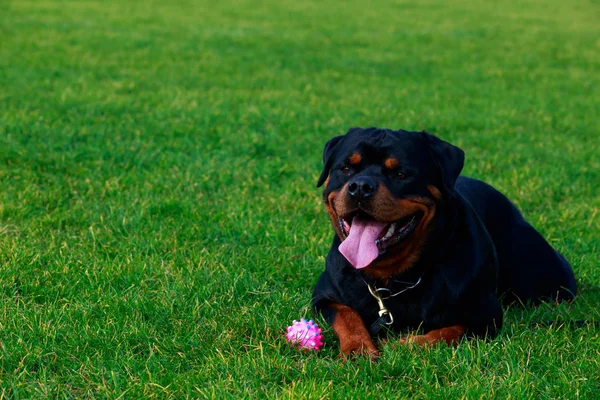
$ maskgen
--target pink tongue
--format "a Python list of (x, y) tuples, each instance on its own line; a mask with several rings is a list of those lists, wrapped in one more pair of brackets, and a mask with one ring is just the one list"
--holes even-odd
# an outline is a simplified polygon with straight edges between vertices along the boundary
[(341, 253), (357, 270), (367, 266), (379, 256), (379, 250), (375, 242), (382, 231), (388, 224), (375, 221), (371, 219), (362, 218), (357, 216), (353, 219), (348, 236), (341, 244), (338, 249)]

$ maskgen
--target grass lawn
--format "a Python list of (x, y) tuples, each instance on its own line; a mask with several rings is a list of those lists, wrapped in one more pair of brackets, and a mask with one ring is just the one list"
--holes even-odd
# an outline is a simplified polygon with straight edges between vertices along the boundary
[[(600, 399), (600, 327), (531, 327), (531, 321), (586, 319), (600, 321), (600, 72), (600, 3), (596, 0), (517, 0), (474, 2), (465, 0), (297, 1), (96, 1), (10, 0), (0, 3), (0, 398), (184, 398), (469, 398)], [(517, 203), (527, 217), (573, 264), (581, 293), (574, 304), (507, 310), (504, 330), (495, 340), (464, 342), (456, 348), (423, 349), (385, 344), (380, 362), (341, 362), (332, 329), (324, 325), (325, 349), (308, 355), (288, 347), (283, 339), (285, 327), (299, 317), (311, 317), (310, 296), (333, 235), (316, 186), (324, 141), (354, 125), (427, 130), (462, 147), (467, 155), (465, 174), (491, 182)]]

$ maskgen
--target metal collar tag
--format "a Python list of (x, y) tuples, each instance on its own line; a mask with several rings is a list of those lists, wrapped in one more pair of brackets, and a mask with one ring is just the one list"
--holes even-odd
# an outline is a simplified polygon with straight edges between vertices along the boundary
[(392, 325), (394, 320), (392, 315), (388, 309), (384, 306), (383, 300), (381, 296), (376, 289), (373, 288), (372, 285), (368, 284), (367, 286), (371, 295), (375, 298), (377, 302), (379, 307), (379, 311), (378, 313), (380, 317), (380, 318), (386, 315), (388, 316), (388, 322), (385, 322), (385, 325)]
[[(418, 286), (421, 282), (421, 276), (414, 284), (413, 284), (395, 293), (391, 293), (391, 290), (387, 288), (377, 288), (374, 284), (370, 284), (363, 280), (367, 286), (370, 293), (378, 303), (379, 309), (378, 313), (379, 317), (371, 326), (369, 330), (370, 334), (374, 336), (380, 331), (383, 326), (391, 326), (394, 321), (393, 315), (391, 313), (385, 306), (383, 300), (392, 297), (394, 297)], [(382, 296), (382, 292), (386, 293), (385, 297)], [(396, 281), (402, 283), (409, 283), (407, 282)]]

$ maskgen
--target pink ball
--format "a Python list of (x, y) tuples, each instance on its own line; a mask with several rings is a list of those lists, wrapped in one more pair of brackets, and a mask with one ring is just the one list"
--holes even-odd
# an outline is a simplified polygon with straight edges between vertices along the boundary
[(289, 343), (296, 346), (301, 349), (310, 350), (319, 350), (323, 343), (322, 341), (323, 337), (321, 334), (322, 330), (318, 327), (317, 323), (313, 322), (312, 320), (308, 321), (303, 318), (299, 321), (294, 320), (292, 326), (287, 327), (287, 333), (286, 337)]

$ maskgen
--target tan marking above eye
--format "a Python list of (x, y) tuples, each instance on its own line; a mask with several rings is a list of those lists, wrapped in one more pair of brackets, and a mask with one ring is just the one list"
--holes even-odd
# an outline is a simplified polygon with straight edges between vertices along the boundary
[(384, 163), (385, 167), (389, 169), (393, 169), (397, 167), (399, 164), (398, 160), (395, 158), (387, 158)]
[(356, 165), (360, 163), (362, 159), (361, 155), (358, 153), (353, 153), (349, 158), (349, 164), (352, 165)]

